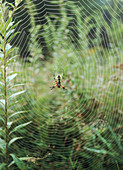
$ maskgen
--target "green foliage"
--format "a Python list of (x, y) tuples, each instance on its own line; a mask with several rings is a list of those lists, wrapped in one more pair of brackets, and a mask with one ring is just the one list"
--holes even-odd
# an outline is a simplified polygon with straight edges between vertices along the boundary
[[(31, 122), (24, 123), (17, 126), (15, 123), (16, 121), (17, 123), (18, 119), (15, 115), (20, 115), (18, 114), (23, 113), (26, 111), (15, 112), (13, 108), (13, 104), (14, 105), (18, 102), (17, 97), (19, 95), (25, 92), (25, 90), (17, 92), (12, 91), (12, 87), (20, 86), (22, 84), (14, 84), (13, 86), (13, 80), (19, 75), (13, 71), (10, 70), (10, 65), (14, 63), (15, 61), (15, 57), (11, 57), (10, 55), (13, 50), (12, 46), (10, 45), (10, 41), (17, 33), (12, 34), (16, 25), (12, 22), (12, 12), (10, 15), (7, 3), (0, 3), (0, 12), (1, 10), (0, 17), (0, 34), (1, 40), (0, 49), (1, 47), (0, 56), (0, 67), (1, 65), (0, 72), (0, 122), (0, 158), (1, 156), (0, 162), (1, 166), (0, 169), (8, 169), (9, 167), (9, 163), (11, 162), (10, 155), (12, 156), (14, 163), (19, 167), (17, 168), (23, 169), (21, 163), (21, 162), (14, 154), (10, 152), (11, 148), (11, 144), (12, 146), (15, 141), (22, 139), (22, 137), (18, 137), (14, 135), (13, 134), (13, 133), (18, 132), (22, 128), (31, 123)], [(16, 8), (19, 2), (20, 1), (16, 1), (16, 6), (14, 9)]]
[[(47, 16), (46, 15), (47, 24), (44, 25), (43, 28), (44, 31), (41, 34), (44, 38), (49, 51), (50, 51), (50, 53), (55, 51), (56, 50), (58, 49), (56, 48), (62, 48), (62, 45), (66, 42), (70, 43), (69, 42), (70, 40), (68, 39), (68, 35), (70, 30), (67, 28), (70, 20), (71, 19), (67, 17), (67, 15), (66, 10), (64, 5), (62, 6), (60, 6), (60, 17), (55, 15), (50, 15), (51, 18), (54, 18), (54, 21), (53, 21)], [(52, 53), (51, 55), (53, 55)]]
[[(34, 29), (30, 29), (31, 38), (30, 43), (30, 47), (31, 55), (36, 57), (30, 61), (33, 63), (26, 63), (23, 67), (11, 57), (11, 46), (8, 45), (6, 49), (8, 52), (5, 66), (8, 67), (7, 73), (8, 77), (4, 79), (4, 71), (5, 67), (1, 68), (0, 76), (3, 77), (0, 82), (0, 90), (4, 92), (6, 80), (7, 84), (8, 116), (7, 128), (8, 128), (10, 137), (8, 142), (9, 152), (9, 165), (10, 169), (53, 169), (111, 169), (121, 169), (123, 161), (122, 131), (123, 109), (123, 100), (122, 95), (123, 91), (122, 84), (122, 39), (120, 35), (122, 30), (122, 23), (114, 19), (111, 29), (104, 20), (103, 22), (110, 36), (112, 45), (110, 51), (105, 50), (100, 47), (99, 28), (101, 27), (103, 18), (102, 13), (95, 9), (93, 16), (87, 16), (81, 20), (81, 9), (72, 4), (72, 2), (54, 1), (60, 5), (60, 16), (50, 15), (46, 17), (47, 21), (47, 25), (43, 25), (44, 33), (41, 33), (45, 39), (48, 49), (53, 57), (52, 62), (45, 61), (43, 66), (39, 62), (40, 54), (42, 57), (42, 49), (38, 49), (37, 37), (37, 33), (41, 28), (35, 24), (33, 15), (31, 10), (35, 10), (34, 4), (28, 1), (27, 7), (32, 19), (31, 23)], [(71, 42), (71, 35), (69, 39), (70, 32), (68, 25), (72, 17), (67, 17), (66, 9), (63, 3), (70, 9), (75, 12), (78, 26), (73, 27), (78, 30), (79, 39), (77, 49)], [(87, 35), (89, 30), (95, 25), (88, 22), (94, 17), (97, 22), (96, 24), (97, 30), (97, 37), (95, 41), (95, 48), (88, 49)], [(65, 77), (63, 84), (66, 87), (66, 91), (56, 88), (51, 91), (49, 87), (55, 84), (52, 74), (63, 74), (64, 71)], [(3, 137), (5, 132), (4, 124), (5, 120), (3, 115), (5, 115), (5, 95), (1, 93), (0, 106), (1, 106), (0, 121), (1, 124), (0, 133)], [(0, 168), (5, 166), (3, 154), (5, 156), (6, 146), (5, 139), (1, 137), (0, 142), (0, 146), (2, 162)], [(22, 69), (22, 75), (28, 89), (25, 95), (25, 90), (21, 87), (23, 82), (15, 70)], [(10, 72), (11, 62), (17, 64), (14, 72)], [(28, 127), (30, 117), (33, 117), (33, 122)], [(4, 62), (4, 56), (1, 51), (1, 61)], [(121, 29), (117, 29), (117, 22)], [(1, 49), (4, 49), (1, 42)], [(23, 96), (23, 105), (21, 101)], [(18, 80), (18, 84), (14, 83)]]
[[(39, 161), (37, 159), (37, 167), (41, 166), (45, 169), (50, 168), (78, 168), (82, 169), (87, 167), (91, 169), (95, 167), (105, 169), (105, 165), (108, 169), (111, 166), (116, 168), (116, 161), (120, 167), (122, 164), (122, 147), (122, 138), (120, 134), (122, 129), (122, 113), (117, 112), (122, 110), (122, 94), (121, 83), (122, 83), (120, 71), (113, 68), (117, 61), (117, 57), (112, 56), (112, 52), (109, 52), (105, 61), (99, 62), (97, 66), (98, 59), (95, 58), (95, 53), (100, 51), (93, 51), (93, 53), (88, 52), (87, 56), (80, 55), (83, 59), (83, 67), (80, 65), (80, 57), (73, 52), (73, 46), (68, 46), (66, 41), (61, 48), (55, 48), (53, 54), (54, 58), (52, 64), (47, 62), (45, 68), (41, 67), (39, 73), (36, 65), (25, 79), (32, 81), (32, 87), (30, 95), (26, 97), (32, 99), (28, 102), (26, 107), (29, 107), (34, 118), (34, 127), (33, 136), (35, 133), (35, 140), (33, 139), (31, 144), (35, 146), (35, 150), (33, 154), (40, 158), (45, 157)], [(54, 83), (52, 80), (52, 74), (55, 71), (62, 74), (63, 69), (65, 74), (65, 82), (63, 82), (67, 90), (57, 89), (50, 91), (49, 87)], [(30, 70), (27, 65), (24, 71)], [(41, 154), (38, 150), (39, 147), (41, 150)], [(32, 107), (30, 109), (30, 101)], [(117, 116), (117, 124), (115, 122)], [(113, 106), (115, 102), (116, 106)]]
[(31, 27), (29, 31), (30, 31), (30, 37), (29, 48), (31, 56), (31, 57), (28, 58), (31, 63), (35, 63), (36, 65), (36, 61), (37, 62), (44, 59), (44, 56), (42, 54), (42, 50), (40, 45), (38, 41), (39, 32), (41, 28), (41, 26), (39, 25), (34, 24), (36, 23), (34, 17), (36, 14), (35, 6), (30, 0), (26, 0), (27, 3), (26, 6), (28, 9), (29, 14), (31, 18), (30, 23), (31, 21)]

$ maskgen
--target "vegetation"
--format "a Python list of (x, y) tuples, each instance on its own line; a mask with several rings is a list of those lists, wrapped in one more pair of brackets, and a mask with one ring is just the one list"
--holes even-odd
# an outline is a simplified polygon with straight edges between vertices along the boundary
[[(10, 64), (14, 63), (15, 57), (16, 56), (10, 57), (10, 53), (14, 50), (13, 49), (10, 44), (11, 39), (18, 33), (16, 31), (16, 33), (12, 35), (12, 31), (13, 32), (16, 25), (12, 24), (12, 12), (8, 10), (8, 4), (6, 3), (0, 3), (1, 7), (0, 19), (1, 23), (0, 27), (1, 33), (1, 37), (0, 35), (1, 42), (0, 46), (1, 50), (0, 59), (1, 64), (0, 62), (1, 67), (0, 72), (0, 93), (1, 91), (0, 98), (1, 96), (0, 103), (1, 107), (0, 110), (1, 114), (0, 115), (0, 121), (1, 125), (0, 130), (0, 154), (1, 158), (0, 162), (1, 162), (0, 168), (2, 168), (7, 167), (4, 169), (8, 169), (11, 165), (13, 163), (16, 163), (20, 168), (24, 167), (19, 165), (21, 165), (21, 161), (15, 156), (15, 153), (12, 153), (11, 149), (11, 145), (16, 141), (23, 138), (15, 135), (13, 135), (13, 133), (18, 132), (22, 128), (31, 123), (31, 122), (20, 124), (17, 123), (19, 119), (21, 119), (22, 118), (17, 115), (19, 115), (25, 112), (26, 111), (16, 111), (15, 113), (15, 105), (19, 103), (18, 99), (15, 100), (16, 97), (21, 94), (25, 92), (25, 90), (18, 91), (12, 90), (17, 87), (18, 87), (23, 84), (12, 83), (12, 81), (17, 75), (17, 73), (9, 69)], [(10, 157), (10, 155), (13, 159), (13, 162), (10, 161), (12, 161)]]
[[(25, 170), (32, 169), (79, 169), (99, 169), (110, 170), (114, 169), (119, 170), (123, 168), (123, 136), (122, 132), (123, 128), (123, 89), (122, 85), (123, 77), (123, 60), (122, 33), (123, 29), (122, 18), (120, 17), (121, 1), (116, 1), (112, 4), (113, 11), (109, 5), (100, 6), (102, 11), (106, 9), (112, 17), (110, 26), (104, 18), (102, 13), (98, 9), (98, 5), (94, 7), (92, 16), (87, 12), (83, 18), (80, 11), (85, 11), (86, 6), (82, 9), (81, 4), (78, 8), (72, 1), (64, 2), (60, 0), (58, 2), (52, 1), (53, 4), (58, 4), (60, 16), (49, 13), (45, 17), (47, 24), (41, 25), (35, 23), (37, 14), (35, 3), (28, 0), (25, 6), (28, 10), (31, 25), (30, 30), (30, 40), (28, 46), (31, 55), (27, 58), (26, 62), (16, 57), (19, 52), (18, 48), (11, 46), (13, 36), (17, 37), (20, 33), (16, 31), (19, 23), (15, 24), (13, 15), (20, 9), (18, 0), (15, 6), (9, 3), (1, 3), (0, 18), (1, 22), (0, 27), (0, 82), (0, 169), (20, 169)], [(55, 84), (53, 75), (64, 74), (65, 78), (63, 82), (66, 90), (56, 88), (52, 90), (49, 88)], [(77, 25), (71, 25), (72, 18), (65, 9), (71, 10), (74, 14)], [(96, 26), (95, 39), (89, 39), (88, 32)], [(45, 45), (40, 48), (39, 37), (44, 37)], [(104, 47), (102, 41), (109, 43), (109, 48)], [(93, 47), (89, 49), (89, 40), (93, 43)], [(74, 36), (72, 30), (76, 31), (78, 39)], [(44, 56), (44, 49), (48, 50), (47, 56)], [(104, 35), (101, 31), (102, 27), (106, 29), (106, 33), (103, 28)], [(11, 5), (13, 9), (12, 12), (9, 7)], [(92, 22), (94, 17), (96, 22)]]

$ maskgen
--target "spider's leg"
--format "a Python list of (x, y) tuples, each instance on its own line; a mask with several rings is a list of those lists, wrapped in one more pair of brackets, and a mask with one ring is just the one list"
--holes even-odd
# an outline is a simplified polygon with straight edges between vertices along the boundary
[(62, 85), (60, 86), (64, 89), (66, 88)]
[(51, 90), (56, 87), (54, 86), (53, 86), (49, 88), (51, 88)]
[(50, 86), (51, 90), (57, 86), (57, 84), (55, 85), (51, 87)]

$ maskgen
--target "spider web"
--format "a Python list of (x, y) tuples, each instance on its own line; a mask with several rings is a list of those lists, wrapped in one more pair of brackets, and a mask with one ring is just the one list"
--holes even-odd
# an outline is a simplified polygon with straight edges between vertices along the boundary
[[(117, 98), (117, 94), (121, 95), (123, 89), (119, 89), (119, 85), (122, 79), (119, 72), (115, 72), (113, 67), (122, 61), (119, 51), (123, 51), (119, 40), (122, 30), (120, 23), (121, 16), (117, 13), (112, 5), (117, 6), (120, 14), (122, 11), (117, 5), (118, 1), (100, 1), (96, 0), (86, 1), (65, 1), (61, 0), (57, 1), (37, 0), (34, 1), (24, 1), (20, 8), (16, 14), (16, 20), (23, 19), (18, 29), (21, 30), (21, 38), (17, 36), (15, 42), (16, 46), (21, 46), (20, 53), (27, 57), (30, 49), (32, 49), (31, 53), (32, 57), (28, 73), (25, 69), (22, 79), (26, 84), (28, 91), (26, 95), (26, 100), (28, 104), (28, 109), (32, 108), (30, 115), (27, 119), (31, 119), (35, 118), (35, 123), (39, 123), (38, 131), (36, 135), (33, 124), (29, 132), (31, 135), (31, 130), (35, 132), (34, 136), (30, 137), (35, 141), (41, 143), (46, 143), (50, 151), (46, 151), (46, 155), (51, 156), (54, 161), (59, 162), (62, 157), (66, 157), (63, 160), (68, 157), (73, 160), (72, 151), (73, 145), (76, 144), (76, 146), (73, 150), (85, 153), (81, 159), (77, 158), (78, 162), (82, 162), (83, 168), (87, 165), (92, 157), (88, 157), (89, 146), (84, 143), (93, 140), (93, 133), (99, 134), (94, 130), (102, 131), (109, 125), (117, 128), (117, 119), (114, 112), (110, 113), (113, 106), (107, 101), (113, 96), (114, 105), (118, 105), (118, 110), (122, 110), (121, 104), (122, 100)], [(45, 57), (42, 53), (44, 48), (47, 49), (46, 45), (42, 39), (42, 35), (46, 36), (45, 41), (47, 40), (48, 48), (54, 52), (51, 53), (54, 66), (41, 68), (40, 65), (34, 64), (37, 59)], [(65, 75), (65, 80), (63, 83), (67, 89), (65, 92), (61, 90), (57, 89), (50, 91), (49, 86), (54, 85), (53, 74), (62, 74), (64, 69)], [(104, 25), (109, 36), (111, 49), (109, 51), (103, 49), (96, 44), (100, 44), (100, 27)], [(96, 32), (97, 36), (95, 42), (95, 48), (88, 48), (88, 41), (87, 34), (94, 25), (94, 21), (89, 25), (89, 20), (94, 18), (96, 22)], [(107, 9), (112, 19), (111, 27), (106, 21), (106, 19), (110, 22), (109, 18), (104, 14), (104, 9)], [(32, 147), (28, 146), (30, 153), (35, 150), (35, 146), (32, 145)], [(109, 72), (108, 82), (105, 78), (106, 72)], [(120, 77), (116, 83), (111, 80), (116, 78), (114, 77)], [(98, 105), (102, 105), (102, 110), (98, 111)], [(111, 134), (107, 131), (108, 139), (111, 139)], [(35, 48), (38, 49), (37, 56), (34, 56), (35, 52)], [(19, 142), (23, 148), (25, 144), (24, 142)], [(22, 69), (22, 65), (18, 64), (18, 68)], [(35, 92), (36, 95), (31, 95), (31, 92)], [(38, 39), (40, 43), (34, 44)], [(41, 82), (40, 79), (41, 71), (42, 73)], [(59, 154), (59, 158), (57, 157), (55, 153)], [(115, 30), (117, 26), (118, 34)], [(37, 81), (38, 86), (34, 86)], [(71, 107), (71, 102), (75, 106)], [(122, 0), (119, 4), (122, 6)], [(80, 95), (79, 99), (76, 93)], [(92, 160), (96, 159), (95, 155)], [(86, 165), (83, 164), (85, 159)], [(94, 71), (94, 75), (90, 74)], [(44, 93), (42, 89), (42, 85), (44, 89)], [(109, 115), (105, 113), (109, 111)], [(92, 138), (88, 137), (92, 134)], [(53, 154), (50, 150), (54, 150)], [(108, 43), (107, 38), (105, 43)], [(50, 17), (55, 19), (51, 20)], [(122, 117), (120, 113), (121, 119), (122, 122)], [(109, 167), (112, 168), (113, 164)], [(49, 102), (49, 98), (52, 100)], [(28, 10), (29, 17), (27, 14)], [(37, 156), (35, 152), (35, 157)]]

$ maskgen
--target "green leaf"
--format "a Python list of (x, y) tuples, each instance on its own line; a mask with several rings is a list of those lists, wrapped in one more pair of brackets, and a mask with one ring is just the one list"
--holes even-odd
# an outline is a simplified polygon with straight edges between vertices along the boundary
[(17, 168), (22, 169), (23, 165), (23, 162), (17, 157), (13, 154), (9, 154), (12, 156), (14, 163), (19, 167)]
[(21, 21), (22, 20), (19, 21), (10, 28), (9, 31), (13, 30), (14, 33), (14, 29)]
[(11, 122), (7, 122), (7, 124), (8, 130), (10, 128), (13, 122), (12, 120)]
[(13, 29), (11, 29), (7, 32), (6, 36), (7, 40), (15, 30)]
[[(10, 53), (15, 49), (13, 48), (12, 48), (7, 51), (6, 52), (6, 59)], [(5, 64), (8, 65), (8, 63)]]
[(15, 61), (16, 56), (12, 57), (7, 61), (7, 65), (8, 64), (12, 62)]
[(26, 84), (16, 84), (12, 86), (9, 88), (9, 90), (15, 87), (24, 86)]
[(0, 166), (0, 170), (5, 169), (4, 167), (7, 165), (5, 163), (1, 163)]
[(7, 42), (10, 42), (16, 35), (20, 33), (21, 32), (16, 32), (12, 35), (11, 35)]
[(26, 91), (24, 90), (13, 94), (9, 97), (9, 99), (15, 97), (17, 97), (19, 95), (24, 93)]
[(99, 133), (100, 132), (96, 132), (95, 130), (95, 132), (100, 139), (101, 139), (103, 143), (107, 145), (108, 148), (112, 150), (111, 144), (106, 141)]
[[(20, 159), (18, 160), (25, 161), (23, 160), (28, 161), (31, 159), (32, 159), (32, 157), (22, 157), (17, 159)], [(9, 165), (9, 167), (13, 165), (15, 162), (13, 160)]]
[(2, 136), (5, 140), (5, 128), (4, 131), (1, 127), (0, 130), (0, 136)]
[(112, 153), (108, 151), (103, 149), (98, 149), (100, 150), (96, 149), (94, 149), (85, 147), (83, 148), (89, 151), (101, 154), (108, 154), (114, 156), (119, 154), (117, 153)]
[(3, 27), (2, 23), (0, 27), (2, 26), (1, 30), (0, 31), (0, 32), (3, 36), (4, 38), (5, 34), (5, 27)]
[(3, 122), (5, 122), (2, 116), (0, 114), (0, 120)]
[(12, 139), (11, 139), (8, 145), (9, 146), (13, 143), (19, 139), (22, 139), (24, 137), (16, 137)]
[(4, 48), (2, 44), (0, 44), (0, 50), (1, 48), (4, 52)]
[(2, 53), (0, 53), (0, 59), (3, 63), (4, 62), (3, 57), (4, 59), (4, 54)]
[(8, 108), (9, 108), (15, 105), (16, 104), (17, 104), (23, 101), (22, 99), (17, 101), (16, 101), (12, 103), (9, 105), (8, 104)]
[(7, 82), (9, 82), (13, 80), (17, 75), (17, 73), (13, 74), (7, 77)]
[(9, 18), (6, 23), (5, 26), (6, 31), (7, 30), (9, 26), (10, 22), (11, 24), (12, 18), (13, 17), (9, 17)]
[(1, 105), (4, 110), (5, 108), (5, 100), (3, 99), (0, 100), (0, 105)]
[(4, 83), (0, 81), (0, 86), (3, 87), (4, 87)]
[(13, 9), (14, 7), (15, 6), (11, 3), (7, 2), (7, 4), (11, 6)]
[[(1, 68), (4, 69), (4, 65), (2, 65)], [(6, 71), (8, 68), (9, 67), (6, 67)]]
[(18, 74), (20, 72), (15, 71), (11, 71), (7, 74), (8, 78), (9, 76), (14, 74)]
[(3, 43), (3, 39), (4, 40), (2, 36), (0, 34), (0, 39)]
[(26, 123), (25, 123), (15, 127), (10, 133), (11, 134), (16, 131), (17, 131), (22, 128), (26, 126), (31, 123), (33, 122), (31, 121)]
[(121, 145), (121, 143), (120, 143), (118, 138), (113, 131), (110, 125), (109, 128), (109, 129), (113, 136), (120, 150), (123, 151), (123, 147)]
[(9, 10), (9, 12), (8, 16), (11, 17), (12, 13), (13, 12)]
[(15, 0), (15, 5), (18, 6), (18, 4), (22, 1), (20, 0)]
[(9, 119), (16, 115), (23, 113), (26, 113), (28, 111), (19, 111), (14, 113), (9, 116)]
[(2, 150), (3, 152), (5, 149), (6, 144), (5, 140), (4, 140), (0, 138), (0, 147)]
[(2, 79), (3, 76), (3, 72), (0, 68), (0, 75)]
[(10, 22), (9, 27), (8, 25), (7, 31), (10, 30), (14, 23), (14, 21)]
[(5, 50), (8, 52), (11, 48), (12, 46), (9, 44), (7, 44)]

